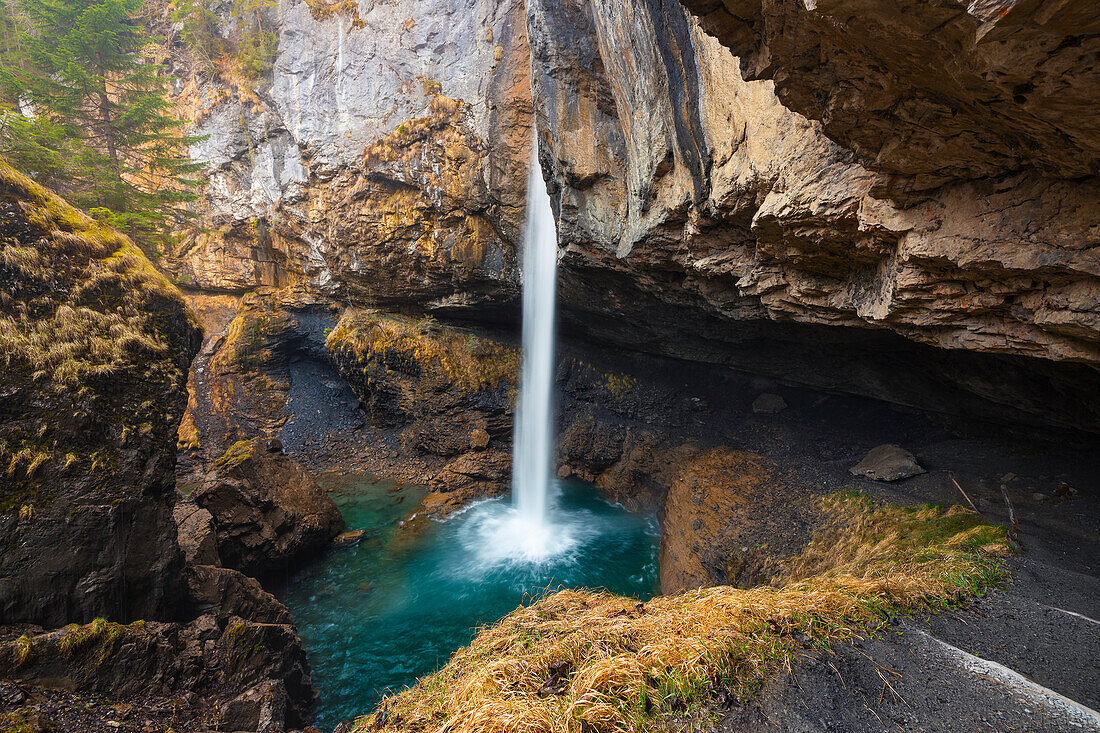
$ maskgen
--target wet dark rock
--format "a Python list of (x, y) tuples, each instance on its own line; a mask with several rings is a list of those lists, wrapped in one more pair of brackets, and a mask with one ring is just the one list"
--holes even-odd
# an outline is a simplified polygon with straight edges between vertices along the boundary
[(190, 611), (197, 615), (216, 614), (229, 612), (255, 622), (289, 625), (293, 623), (288, 610), (272, 595), (264, 590), (257, 580), (234, 569), (210, 566), (196, 565), (187, 568), (186, 580)]
[[(268, 730), (276, 731), (307, 724), (315, 698), (308, 667), (298, 634), (291, 625), (258, 623), (233, 616), (204, 615), (189, 623), (135, 622), (126, 626), (102, 621), (84, 626), (71, 626), (43, 634), (0, 644), (0, 677), (26, 686), (62, 689), (72, 693), (90, 693), (114, 698), (168, 696), (183, 690), (199, 693), (210, 710), (234, 690), (259, 691), (258, 718), (266, 716)], [(247, 705), (237, 705), (237, 710), (248, 717)], [(256, 724), (239, 730), (258, 730)]]
[(266, 575), (304, 559), (326, 547), (343, 528), (343, 519), (331, 498), (297, 462), (281, 454), (255, 451), (252, 443), (238, 444), (236, 453), (228, 452), (224, 463), (216, 463), (210, 477), (192, 494), (194, 502), (211, 513), (215, 526), (219, 555), (224, 565), (252, 575)]
[(895, 481), (925, 473), (925, 469), (919, 465), (916, 458), (908, 451), (896, 445), (886, 444), (873, 449), (857, 464), (849, 470), (854, 475), (859, 475), (879, 481)]

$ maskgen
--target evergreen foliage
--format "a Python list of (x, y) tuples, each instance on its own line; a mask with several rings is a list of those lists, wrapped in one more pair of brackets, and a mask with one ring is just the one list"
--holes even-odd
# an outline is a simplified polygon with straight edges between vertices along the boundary
[(179, 133), (181, 122), (173, 116), (160, 66), (148, 55), (152, 41), (141, 20), (142, 0), (2, 0), (3, 9), (0, 54), (0, 152), (16, 167), (66, 196), (73, 204), (130, 235), (155, 254), (170, 238), (171, 232), (190, 216), (183, 205), (195, 197), (190, 191), (198, 166), (185, 157), (186, 146), (199, 139)]
[(232, 0), (230, 15), (236, 25), (230, 39), (220, 35), (217, 15), (212, 10), (213, 0), (174, 0), (173, 20), (182, 25), (181, 37), (191, 51), (197, 66), (206, 70), (253, 83), (261, 79), (271, 71), (277, 52), (278, 37), (273, 24), (267, 17), (267, 10), (276, 6), (275, 0)]

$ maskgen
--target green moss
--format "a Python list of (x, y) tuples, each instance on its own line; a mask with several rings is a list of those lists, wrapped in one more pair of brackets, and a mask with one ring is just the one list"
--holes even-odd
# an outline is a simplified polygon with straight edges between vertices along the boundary
[(616, 399), (621, 400), (637, 385), (637, 381), (628, 375), (607, 373), (601, 383), (603, 389)]
[(242, 440), (234, 443), (219, 458), (214, 461), (214, 466), (223, 470), (228, 470), (252, 458), (255, 450), (255, 440)]
[(518, 380), (520, 351), (511, 346), (439, 326), (431, 317), (418, 321), (396, 316), (387, 316), (367, 311), (349, 311), (341, 319), (326, 341), (328, 350), (354, 359), (366, 367), (377, 365), (389, 369), (404, 365), (414, 365), (419, 375), (436, 376), (464, 393), (495, 389), (506, 383), (515, 384)]

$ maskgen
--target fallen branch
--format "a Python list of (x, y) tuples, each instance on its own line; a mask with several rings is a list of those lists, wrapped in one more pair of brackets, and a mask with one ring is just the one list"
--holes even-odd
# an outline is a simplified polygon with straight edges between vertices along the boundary
[(964, 490), (956, 479), (954, 473), (950, 471), (949, 476), (952, 482), (968, 502), (975, 513), (980, 513), (976, 506)]
[(1006, 486), (1002, 483), (1001, 488), (1003, 497), (1009, 513), (1009, 518), (1012, 524), (1013, 529), (1018, 539), (1020, 530), (1020, 526), (1018, 518), (1009, 497)]

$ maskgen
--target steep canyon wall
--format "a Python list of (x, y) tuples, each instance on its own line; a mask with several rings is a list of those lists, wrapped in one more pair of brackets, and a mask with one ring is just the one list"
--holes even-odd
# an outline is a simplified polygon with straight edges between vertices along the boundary
[[(1096, 142), (1087, 100), (1096, 98), (1096, 47), (1088, 7), (1074, 2), (1041, 17), (1020, 5), (1005, 13), (913, 3), (908, 12), (863, 4), (689, 2), (703, 27), (674, 0), (601, 0), (365, 2), (333, 6), (285, 0), (267, 11), (279, 32), (278, 55), (267, 78), (250, 85), (197, 67), (179, 38), (168, 50), (181, 104), (192, 110), (196, 132), (211, 135), (192, 152), (209, 166), (200, 209), (211, 230), (189, 238), (170, 264), (184, 284), (202, 290), (241, 292), (260, 285), (298, 289), (310, 298), (493, 320), (514, 314), (527, 145), (536, 119), (543, 161), (559, 217), (565, 326), (583, 339), (770, 374), (781, 378), (943, 411), (1099, 430), (1100, 300)], [(226, 14), (221, 31), (232, 36), (234, 20)]]

